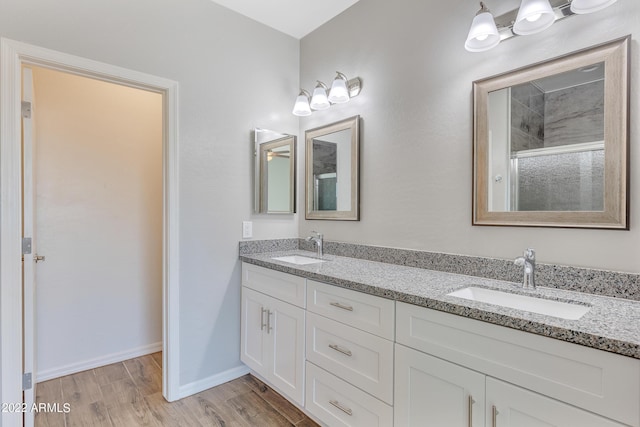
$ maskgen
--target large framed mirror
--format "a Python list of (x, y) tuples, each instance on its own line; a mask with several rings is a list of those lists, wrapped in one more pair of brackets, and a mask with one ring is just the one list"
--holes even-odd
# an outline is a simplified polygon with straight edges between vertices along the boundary
[(345, 220), (359, 220), (359, 141), (360, 137), (359, 116), (355, 116), (335, 123), (305, 131), (306, 146), (306, 161), (305, 165), (306, 185), (306, 219)]
[(265, 129), (257, 128), (254, 131), (254, 164), (255, 168), (254, 201), (254, 209), (256, 213), (279, 214), (290, 214), (296, 212), (296, 178), (296, 136), (285, 134)]
[(474, 140), (473, 225), (529, 226), (628, 229), (629, 61), (630, 36), (562, 57), (473, 83), (474, 103)]

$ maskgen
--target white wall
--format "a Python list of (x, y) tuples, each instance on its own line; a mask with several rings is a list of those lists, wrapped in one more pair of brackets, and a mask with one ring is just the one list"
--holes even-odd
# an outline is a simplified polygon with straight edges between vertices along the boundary
[(34, 112), (36, 157), (34, 163), (36, 189), (36, 233), (38, 252), (47, 258), (37, 266), (36, 328), (38, 381), (84, 370), (98, 363), (107, 363), (156, 350), (162, 338), (162, 95), (36, 67), (33, 71), (35, 98)]
[[(637, 248), (640, 241), (640, 198), (636, 197), (640, 181), (640, 150), (634, 149), (640, 133), (640, 122), (636, 118), (640, 107), (639, 72), (640, 1), (620, 1), (598, 13), (573, 17), (555, 24), (543, 33), (511, 39), (484, 53), (469, 53), (463, 47), (472, 20), (479, 7), (477, 2), (466, 0), (431, 2), (408, 0), (362, 0), (342, 14), (301, 40), (301, 87), (311, 89), (316, 79), (329, 81), (338, 69), (349, 77), (360, 76), (363, 80), (362, 92), (348, 104), (339, 105), (301, 119), (300, 134), (305, 130), (358, 114), (362, 115), (361, 162), (361, 221), (357, 223), (333, 221), (313, 222), (300, 219), (300, 235), (305, 236), (313, 229), (325, 233), (325, 239), (461, 254), (508, 258), (517, 257), (526, 246), (536, 248), (539, 261), (640, 273)], [(480, 79), (627, 35), (632, 34), (631, 75), (631, 206), (630, 231), (621, 231), (471, 226), (472, 162), (472, 81)], [(487, 4), (496, 15), (518, 7), (519, 1), (509, 0)]]
[(291, 215), (273, 218), (252, 215), (252, 151), (251, 128), (263, 127), (293, 134), (297, 131), (298, 119), (289, 112), (298, 89), (299, 42), (294, 39), (206, 0), (118, 0), (91, 2), (80, 0), (61, 0), (54, 3), (37, 0), (1, 0), (0, 5), (0, 36), (33, 44), (174, 80), (179, 82), (180, 279), (180, 384), (185, 387), (199, 380), (205, 381), (240, 365), (240, 265), (238, 261), (238, 242), (241, 238), (241, 220), (253, 218), (255, 238), (297, 236), (297, 219)]

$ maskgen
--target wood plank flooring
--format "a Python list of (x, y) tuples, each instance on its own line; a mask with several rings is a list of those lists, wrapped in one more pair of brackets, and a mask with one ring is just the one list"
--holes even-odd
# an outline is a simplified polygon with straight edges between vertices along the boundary
[[(104, 426), (115, 427), (158, 426), (214, 426), (235, 427), (258, 426), (262, 427), (281, 426), (311, 427), (317, 425), (298, 409), (255, 377), (247, 375), (227, 383), (175, 402), (169, 403), (162, 397), (161, 364), (161, 352), (36, 384), (36, 402), (48, 404), (53, 411), (36, 413), (35, 422), (36, 427), (81, 427)], [(70, 404), (70, 412), (64, 413), (64, 403)]]

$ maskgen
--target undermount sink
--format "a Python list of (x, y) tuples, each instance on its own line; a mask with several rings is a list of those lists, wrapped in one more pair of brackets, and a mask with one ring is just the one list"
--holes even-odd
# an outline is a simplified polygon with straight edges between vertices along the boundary
[(325, 262), (325, 260), (298, 255), (293, 255), (289, 256), (284, 256), (271, 258), (278, 261), (290, 263), (298, 265), (305, 265)]
[(477, 287), (468, 287), (446, 294), (448, 295), (473, 301), (477, 301), (490, 304), (551, 316), (569, 320), (578, 320), (589, 311), (590, 306), (575, 303), (571, 303), (524, 295), (515, 294), (496, 290)]

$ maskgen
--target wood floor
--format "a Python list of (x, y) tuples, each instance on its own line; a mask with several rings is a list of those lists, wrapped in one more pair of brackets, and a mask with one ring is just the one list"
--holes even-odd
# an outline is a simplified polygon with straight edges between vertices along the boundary
[[(248, 375), (173, 403), (165, 401), (161, 393), (161, 352), (36, 384), (36, 402), (49, 404), (50, 412), (37, 412), (35, 419), (36, 427), (54, 426), (61, 427), (121, 426), (125, 427), (148, 426), (261, 426), (291, 426), (308, 427), (317, 425), (294, 406), (255, 377)], [(70, 404), (70, 411), (64, 413), (64, 403)]]

